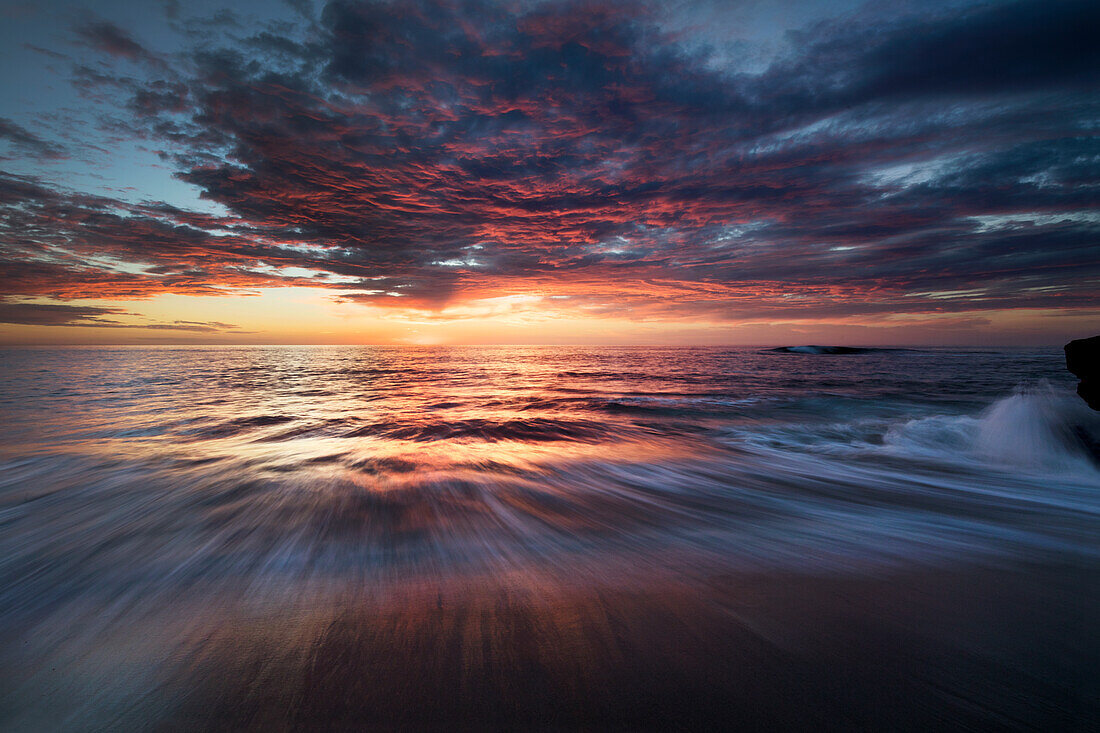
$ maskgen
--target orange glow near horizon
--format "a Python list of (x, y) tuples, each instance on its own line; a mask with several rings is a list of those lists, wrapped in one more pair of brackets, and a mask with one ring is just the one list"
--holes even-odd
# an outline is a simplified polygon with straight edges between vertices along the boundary
[[(1090, 315), (1037, 309), (823, 318), (721, 319), (710, 313), (675, 317), (659, 310), (647, 315), (642, 308), (615, 313), (569, 302), (577, 295), (500, 295), (472, 298), (432, 308), (367, 305), (339, 300), (328, 288), (271, 288), (250, 297), (161, 295), (145, 300), (100, 300), (68, 301), (70, 305), (111, 309), (108, 325), (60, 325), (0, 324), (0, 343), (5, 345), (274, 344), (453, 345), (466, 344), (704, 345), (754, 346), (811, 343), (832, 343), (858, 345), (1054, 345), (1088, 331), (1094, 321)], [(207, 329), (198, 324), (220, 324)]]

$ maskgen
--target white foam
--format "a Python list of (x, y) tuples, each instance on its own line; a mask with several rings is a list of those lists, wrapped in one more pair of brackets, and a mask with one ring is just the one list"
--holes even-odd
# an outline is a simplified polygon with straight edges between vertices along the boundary
[(1075, 471), (1092, 468), (1083, 443), (1074, 430), (1087, 430), (1095, 424), (1096, 417), (1076, 401), (1056, 393), (1046, 385), (1037, 388), (1022, 390), (993, 404), (982, 416), (973, 449), (976, 455), (992, 463), (1032, 470), (1061, 471)]
[(980, 462), (997, 468), (1042, 473), (1095, 473), (1096, 469), (1089, 457), (1080, 433), (1100, 434), (1100, 418), (1075, 400), (1056, 392), (1046, 384), (1036, 387), (1019, 389), (1013, 394), (998, 400), (977, 417), (941, 415), (912, 420), (893, 427), (884, 436), (884, 445), (891, 453), (949, 461)]

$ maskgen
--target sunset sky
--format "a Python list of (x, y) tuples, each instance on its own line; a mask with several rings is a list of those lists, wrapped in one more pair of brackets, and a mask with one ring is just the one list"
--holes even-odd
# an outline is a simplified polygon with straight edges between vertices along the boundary
[(374, 2), (5, 2), (0, 10), (0, 343), (285, 343), (932, 344), (1003, 345), (1056, 344), (1100, 331), (1100, 2), (817, 2), (804, 0), (618, 3), (457, 0)]

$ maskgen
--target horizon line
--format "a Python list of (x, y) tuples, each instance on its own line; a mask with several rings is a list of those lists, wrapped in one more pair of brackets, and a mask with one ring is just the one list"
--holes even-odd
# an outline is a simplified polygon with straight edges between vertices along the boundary
[(0, 343), (0, 349), (37, 348), (110, 348), (133, 347), (141, 348), (158, 347), (352, 347), (395, 348), (480, 347), (508, 347), (647, 348), (776, 348), (811, 346), (877, 349), (972, 349), (1009, 348), (1062, 348), (1065, 343), (1029, 344), (925, 344), (903, 343), (879, 344), (818, 342), (737, 344), (683, 344), (639, 343), (522, 343), (504, 342), (470, 343), (458, 342), (427, 344), (405, 343), (243, 343), (209, 342), (152, 343), (74, 343), (29, 342), (25, 343)]

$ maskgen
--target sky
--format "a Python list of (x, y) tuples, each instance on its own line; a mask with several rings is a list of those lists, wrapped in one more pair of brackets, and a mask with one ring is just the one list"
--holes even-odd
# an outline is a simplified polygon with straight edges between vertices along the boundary
[(744, 0), (622, 2), (454, 0), (88, 3), (0, 0), (0, 344), (326, 343), (373, 344), (653, 344), (1052, 345), (1100, 331), (1100, 3), (1035, 0), (997, 2)]

